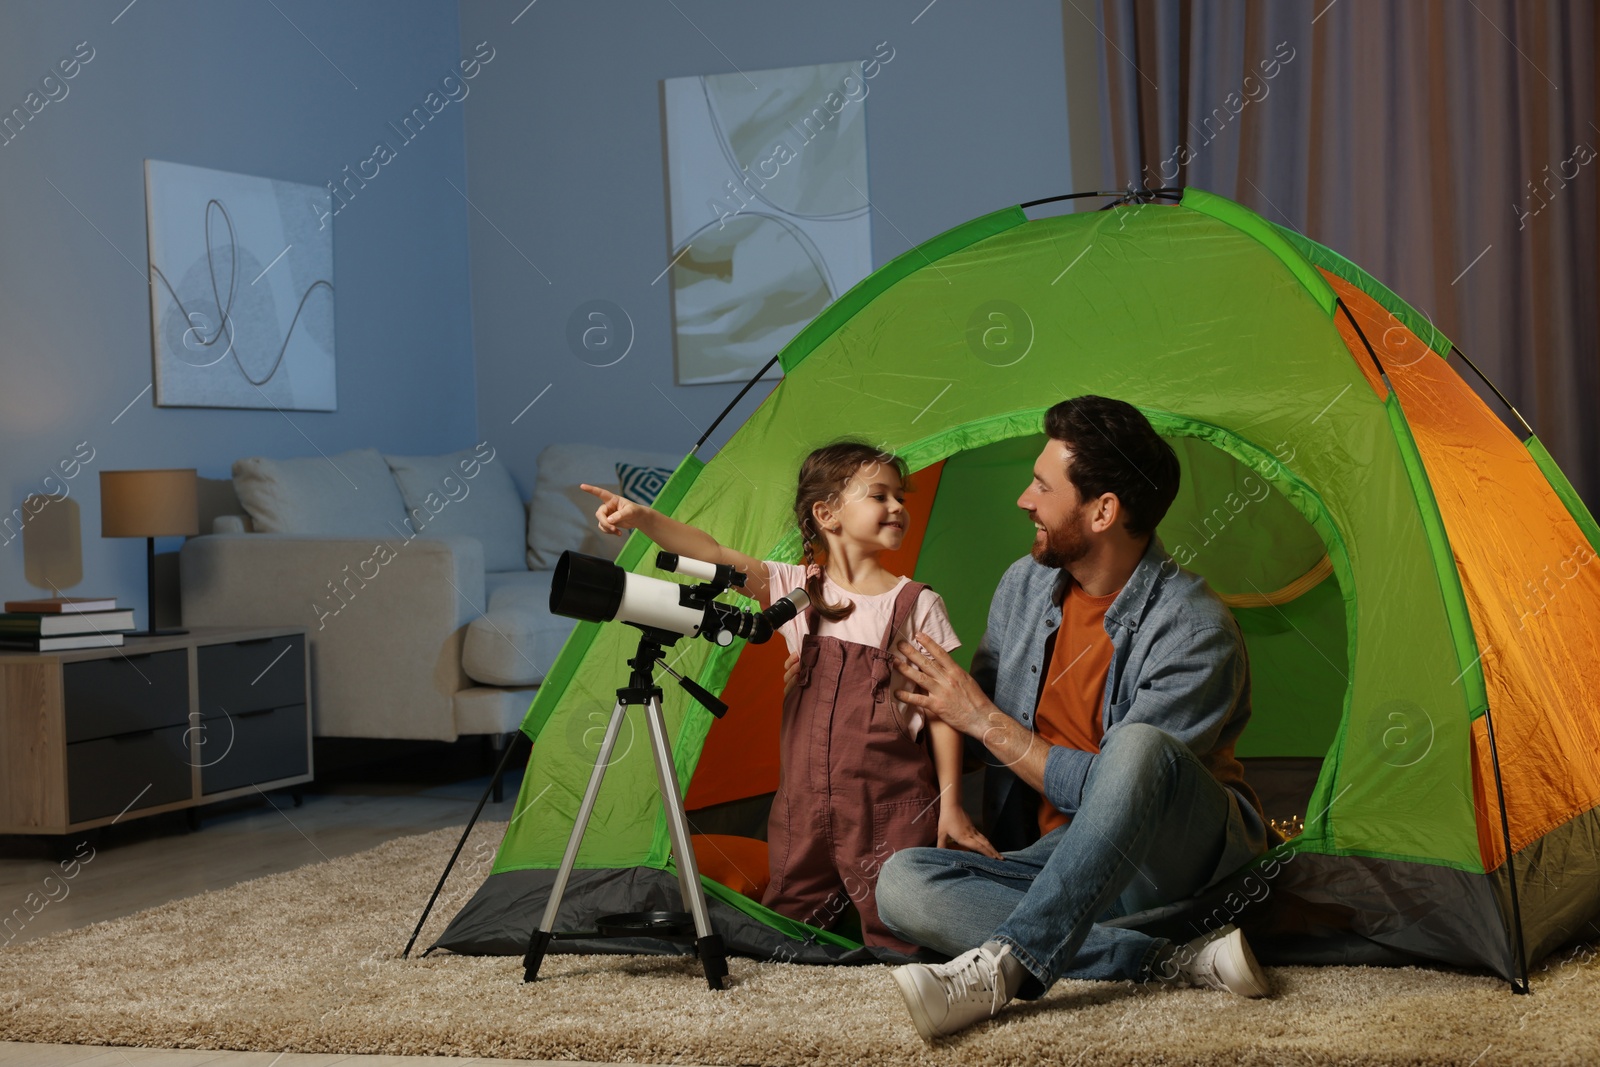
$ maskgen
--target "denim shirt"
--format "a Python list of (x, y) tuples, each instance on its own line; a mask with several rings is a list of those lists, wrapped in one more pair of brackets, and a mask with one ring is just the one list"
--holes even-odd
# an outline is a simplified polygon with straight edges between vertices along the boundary
[[(1112, 648), (1102, 703), (1103, 745), (1126, 722), (1154, 725), (1187, 746), (1232, 795), (1227, 841), (1216, 875), (1229, 873), (1267, 848), (1267, 830), (1258, 799), (1245, 781), (1233, 748), (1251, 715), (1249, 667), (1244, 642), (1231, 613), (1200, 577), (1179, 568), (1154, 535), (1144, 555), (1103, 618)], [(993, 597), (986, 632), (972, 659), (971, 673), (996, 706), (1032, 731), (1054, 635), (1062, 620), (1061, 600), (1071, 579), (1066, 570), (1042, 566), (1029, 555), (1006, 570)], [(1053, 745), (1046, 758), (1043, 795), (1064, 814), (1076, 813), (1095, 753)], [(1016, 778), (984, 752), (990, 762), (984, 794), (986, 817), (1001, 811)]]

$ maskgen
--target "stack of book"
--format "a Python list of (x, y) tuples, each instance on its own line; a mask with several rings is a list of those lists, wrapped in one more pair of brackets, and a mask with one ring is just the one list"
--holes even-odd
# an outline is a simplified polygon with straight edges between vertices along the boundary
[(20, 650), (41, 652), (119, 646), (124, 643), (124, 632), (135, 629), (132, 609), (118, 609), (114, 598), (51, 598), (47, 599), (5, 602), (5, 613), (0, 614), (0, 651)]

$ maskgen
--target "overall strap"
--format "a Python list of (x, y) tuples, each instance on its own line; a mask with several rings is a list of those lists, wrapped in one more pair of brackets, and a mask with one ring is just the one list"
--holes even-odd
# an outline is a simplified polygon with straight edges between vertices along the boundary
[(880, 648), (887, 651), (891, 649), (891, 642), (903, 628), (913, 612), (916, 602), (922, 591), (929, 587), (922, 583), (911, 581), (903, 586), (896, 599), (891, 619), (880, 642)]

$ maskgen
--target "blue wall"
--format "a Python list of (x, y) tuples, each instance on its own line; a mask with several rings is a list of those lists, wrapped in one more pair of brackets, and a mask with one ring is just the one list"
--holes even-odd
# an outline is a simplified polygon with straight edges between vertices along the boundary
[[(669, 260), (659, 83), (663, 78), (866, 59), (886, 40), (895, 56), (870, 85), (867, 126), (874, 266), (975, 215), (1035, 198), (1071, 191), (1061, 9), (1058, 0), (989, 4), (960, 0), (872, 3), (826, 0), (777, 6), (717, 0), (677, 0), (676, 4), (599, 0), (583, 3), (472, 0), (461, 5), (462, 40), (492, 42), (499, 56), (466, 106), (469, 192), (478, 210), (470, 219), (480, 435), (497, 441), (524, 489), (530, 488), (538, 450), (552, 441), (588, 441), (684, 452), (738, 391), (736, 385), (674, 386), (669, 276), (651, 284)], [(637, 332), (629, 357), (609, 368), (590, 367), (569, 351), (565, 327), (574, 308), (599, 298), (624, 307)], [(767, 393), (764, 384), (740, 405), (733, 426)]]
[[(872, 84), (867, 122), (875, 265), (978, 213), (1071, 189), (1060, 7), (1052, 0), (984, 7), (970, 0), (864, 5), (839, 0), (760, 9), (726, 0), (681, 0), (676, 4), (364, 0), (218, 4), (189, 0), (8, 5), (0, 10), (0, 114), (19, 104), (82, 41), (94, 56), (0, 154), (0, 488), (6, 513), (31, 493), (59, 490), (59, 463), (94, 451), (67, 488), (81, 507), (85, 579), (77, 589), (143, 605), (142, 545), (99, 537), (98, 470), (186, 465), (219, 479), (241, 455), (304, 456), (364, 446), (416, 454), (494, 440), (526, 494), (542, 446), (584, 440), (685, 452), (737, 387), (673, 385), (669, 278), (651, 285), (668, 260), (659, 82), (666, 77), (864, 59), (885, 41), (895, 54)], [(493, 51), (462, 103), (449, 105), (334, 221), (339, 411), (331, 413), (168, 409), (153, 406), (142, 160), (152, 158), (322, 185), (353, 166), (480, 41)], [(611, 368), (590, 367), (567, 349), (566, 320), (580, 303), (606, 298), (626, 308), (638, 334), (631, 356)], [(0, 544), (0, 596), (26, 595), (21, 537)]]
[[(237, 456), (331, 454), (360, 445), (418, 454), (464, 447), (477, 438), (465, 203), (446, 181), (466, 189), (462, 104), (448, 105), (336, 218), (337, 413), (157, 409), (150, 391), (151, 365), (143, 165), (146, 157), (321, 185), (372, 154), (373, 143), (425, 96), (464, 54), (457, 5), (441, 0), (282, 0), (226, 4), (184, 0), (98, 0), (92, 3), (15, 3), (0, 8), (0, 112), (10, 112), (82, 41), (94, 55), (0, 152), (0, 483), (5, 512), (62, 483), (43, 483), (61, 461), (92, 448), (95, 457), (67, 486), (81, 508), (85, 579), (77, 591), (115, 595), (143, 607), (143, 544), (99, 538), (98, 474), (103, 469), (193, 465), (206, 477), (225, 477)], [(0, 545), (0, 597), (26, 595), (21, 537)]]

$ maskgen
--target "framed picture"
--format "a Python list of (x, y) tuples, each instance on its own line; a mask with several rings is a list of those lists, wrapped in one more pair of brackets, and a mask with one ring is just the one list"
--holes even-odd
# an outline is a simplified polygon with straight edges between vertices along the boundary
[(147, 159), (145, 165), (155, 403), (160, 406), (336, 411), (332, 227), (328, 191), (319, 187)]
[(669, 226), (677, 379), (679, 385), (747, 381), (826, 306), (872, 271), (870, 209), (867, 191), (865, 102), (878, 60), (671, 79), (662, 82), (670, 210)]

